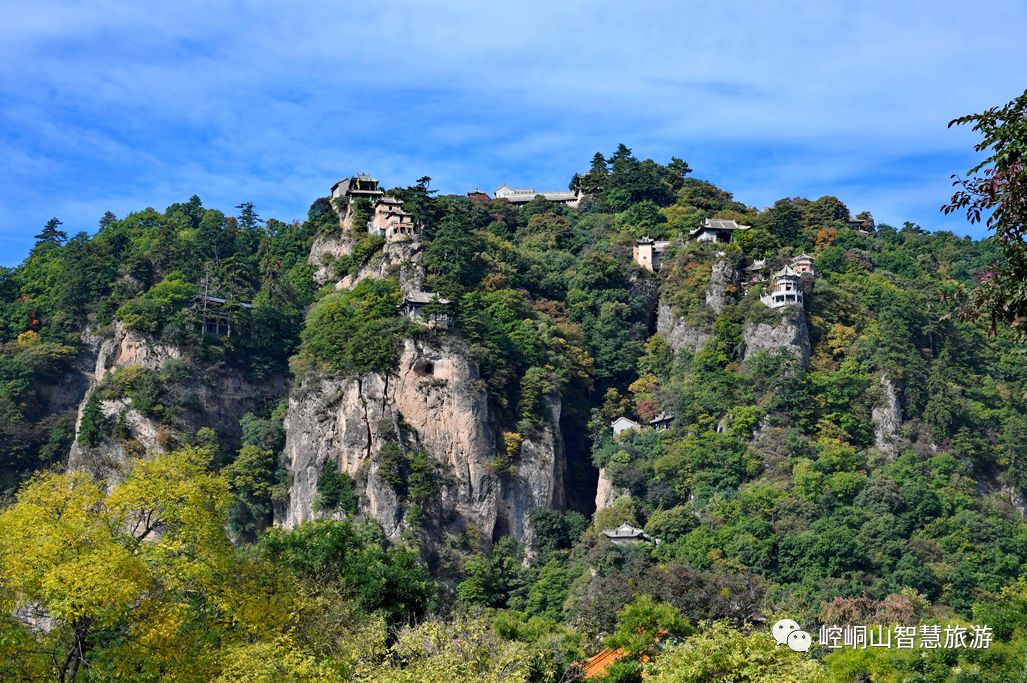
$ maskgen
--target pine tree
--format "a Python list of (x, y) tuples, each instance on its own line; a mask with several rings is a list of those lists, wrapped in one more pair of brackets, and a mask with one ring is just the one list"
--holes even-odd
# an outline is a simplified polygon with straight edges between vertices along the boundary
[(64, 223), (55, 217), (48, 221), (41, 232), (34, 237), (37, 241), (37, 246), (45, 245), (61, 246), (67, 239), (67, 233), (58, 228)]
[(96, 447), (100, 442), (102, 438), (105, 419), (100, 407), (98, 394), (94, 392), (90, 396), (86, 403), (83, 413), (78, 438), (78, 444), (89, 447)]
[(238, 219), (239, 225), (248, 230), (253, 230), (258, 227), (259, 215), (255, 210), (252, 202), (245, 202), (235, 207), (241, 210)]
[(607, 162), (602, 153), (596, 152), (592, 160), (590, 170), (578, 179), (577, 187), (572, 189), (580, 189), (585, 195), (597, 195), (604, 191), (608, 174)]

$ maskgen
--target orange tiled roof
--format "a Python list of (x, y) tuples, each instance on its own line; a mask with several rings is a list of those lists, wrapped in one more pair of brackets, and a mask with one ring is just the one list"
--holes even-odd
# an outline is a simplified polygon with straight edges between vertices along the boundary
[(610, 665), (623, 658), (627, 655), (623, 648), (603, 650), (587, 660), (583, 665), (583, 677), (585, 680), (601, 676)]

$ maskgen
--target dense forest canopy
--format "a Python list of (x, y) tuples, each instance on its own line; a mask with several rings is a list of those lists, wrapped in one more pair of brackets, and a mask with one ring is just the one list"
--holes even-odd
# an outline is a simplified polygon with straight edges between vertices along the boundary
[[(447, 304), (453, 327), (429, 331), (401, 316), (402, 291), (396, 278), (365, 278), (350, 288), (335, 289), (383, 249), (382, 240), (362, 234), (331, 266), (333, 279), (320, 287), (308, 256), (315, 241), (340, 234), (340, 207), (325, 197), (314, 202), (305, 221), (263, 220), (249, 202), (233, 217), (204, 207), (199, 198), (118, 218), (107, 213), (95, 233), (66, 234), (56, 218), (45, 225), (24, 264), (0, 272), (0, 482), (7, 507), (0, 513), (0, 675), (4, 680), (445, 681), (569, 681), (576, 665), (604, 647), (625, 649), (603, 680), (638, 681), (645, 660), (653, 681), (702, 681), (738, 668), (737, 680), (836, 680), (1011, 681), (1022, 675), (1027, 632), (1027, 371), (1023, 346), (1008, 327), (988, 328), (960, 315), (961, 293), (1003, 262), (1001, 244), (905, 226), (880, 225), (834, 198), (784, 198), (762, 211), (739, 202), (676, 158), (663, 165), (621, 146), (570, 181), (585, 197), (575, 209), (538, 198), (523, 205), (435, 194), (427, 182), (390, 190), (421, 225), (428, 284)], [(171, 437), (163, 454), (139, 454), (110, 487), (63, 466), (74, 439), (84, 449), (126, 433), (121, 419), (102, 412), (100, 401), (122, 400), (158, 424), (180, 428), (194, 407), (182, 381), (224, 367), (256, 382), (393, 372), (404, 340), (433, 335), (457, 338), (477, 366), (504, 437), (494, 467), (515, 477), (519, 444), (540, 429), (550, 395), (562, 397), (568, 458), (568, 509), (534, 511), (529, 548), (509, 537), (433, 539), (427, 512), (442, 474), (424, 453), (385, 462), (397, 495), (419, 510), (401, 543), (387, 542), (344, 472), (323, 471), (317, 489), (323, 519), (286, 529), (270, 526), (275, 503), (289, 484), (282, 469), (287, 391), (240, 419), (231, 437), (208, 427)], [(987, 650), (793, 652), (774, 648), (767, 625), (784, 615), (814, 631), (824, 623), (983, 623), (995, 628), (995, 644)], [(116, 325), (181, 352), (156, 370), (130, 366), (108, 374), (79, 411), (63, 391), (86, 346)], [(773, 272), (803, 253), (813, 256), (816, 276), (803, 276), (801, 306), (770, 310), (760, 299), (765, 287), (723, 277), (764, 261)], [(808, 358), (783, 348), (744, 353), (751, 335), (785, 325), (807, 330)], [(204, 335), (196, 301), (218, 298), (232, 317), (232, 335)], [(728, 244), (700, 243), (687, 238), (707, 218), (750, 226)], [(657, 274), (632, 261), (632, 248), (642, 236), (668, 242)], [(703, 342), (675, 349), (655, 328), (661, 314), (701, 334)], [(614, 545), (601, 534), (627, 521), (661, 543)], [(609, 422), (623, 415), (645, 426), (661, 412), (674, 416), (670, 428), (611, 433)], [(592, 504), (598, 468), (617, 495), (597, 512)], [(892, 441), (882, 442), (882, 404), (896, 414)], [(427, 563), (429, 543), (447, 545)], [(713, 286), (724, 301), (709, 304)]]

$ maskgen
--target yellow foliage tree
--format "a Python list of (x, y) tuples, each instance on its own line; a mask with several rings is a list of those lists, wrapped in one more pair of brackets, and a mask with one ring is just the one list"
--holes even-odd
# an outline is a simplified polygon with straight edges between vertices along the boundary
[(358, 674), (357, 680), (379, 683), (455, 683), (464, 681), (478, 683), (515, 683), (527, 681), (531, 666), (531, 655), (523, 644), (500, 639), (484, 619), (460, 618), (453, 622), (429, 621), (401, 631), (392, 649), (394, 658), (392, 665), (379, 665)]
[[(285, 649), (302, 601), (289, 577), (256, 555), (235, 550), (226, 538), (225, 517), (230, 494), (223, 477), (209, 472), (209, 454), (203, 450), (187, 449), (132, 462), (123, 481), (108, 490), (84, 473), (40, 474), (21, 489), (14, 504), (0, 512), (0, 612), (15, 616), (0, 621), (0, 680), (48, 678), (63, 682), (75, 680), (84, 666), (106, 678), (137, 681), (209, 681), (263, 653)], [(297, 649), (279, 660), (302, 663), (307, 656)]]
[(654, 683), (696, 683), (710, 681), (731, 681), (737, 683), (824, 683), (828, 678), (823, 667), (807, 653), (795, 652), (776, 643), (769, 631), (744, 634), (736, 630), (728, 622), (716, 622), (699, 634), (692, 636), (682, 645), (668, 647), (648, 668), (648, 680)]

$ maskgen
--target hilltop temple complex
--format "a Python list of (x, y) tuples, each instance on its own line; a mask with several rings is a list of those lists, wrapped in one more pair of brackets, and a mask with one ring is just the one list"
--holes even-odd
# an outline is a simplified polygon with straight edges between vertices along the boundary
[(523, 204), (533, 201), (536, 197), (541, 196), (548, 202), (565, 205), (573, 208), (579, 205), (582, 198), (581, 192), (566, 191), (562, 192), (536, 192), (533, 188), (516, 189), (504, 184), (493, 192), (496, 199), (504, 199), (513, 204)]
[(402, 209), (403, 201), (391, 196), (383, 196), (376, 200), (373, 206), (374, 212), (368, 227), (369, 233), (384, 238), (389, 242), (417, 239), (418, 230), (414, 223), (414, 216)]
[(379, 187), (379, 179), (370, 177), (366, 173), (337, 181), (331, 188), (331, 198), (338, 200), (346, 200), (350, 203), (358, 199), (367, 199), (373, 201), (385, 194)]
[(402, 208), (403, 202), (395, 197), (387, 195), (380, 187), (380, 180), (365, 174), (361, 174), (335, 182), (331, 189), (331, 196), (336, 205), (336, 209), (342, 211), (344, 206), (342, 225), (344, 230), (351, 231), (358, 227), (354, 225), (357, 201), (364, 200), (371, 202), (372, 213), (366, 227), (369, 234), (384, 238), (389, 242), (416, 240), (420, 231), (414, 222), (414, 216)]

